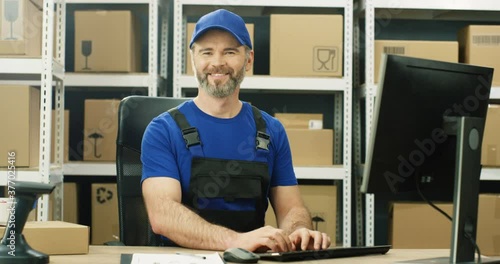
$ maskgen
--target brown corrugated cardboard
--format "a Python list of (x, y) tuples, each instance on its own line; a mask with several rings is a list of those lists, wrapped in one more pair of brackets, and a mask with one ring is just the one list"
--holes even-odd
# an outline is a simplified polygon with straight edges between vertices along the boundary
[[(70, 223), (78, 224), (78, 198), (77, 183), (64, 183), (63, 198), (63, 221)], [(49, 220), (53, 220), (53, 206), (55, 202), (55, 196), (53, 191), (50, 196), (49, 213)]]
[(340, 15), (289, 15), (271, 14), (270, 31), (270, 75), (275, 76), (342, 76), (343, 68), (343, 17)]
[(481, 162), (483, 166), (500, 166), (500, 139), (499, 135), (500, 127), (500, 105), (494, 105), (490, 104), (488, 108), (487, 116), (485, 126), (482, 145), (482, 151)]
[(17, 55), (34, 57), (41, 56), (42, 37), (42, 20), (43, 16), (41, 8), (43, 5), (43, 0), (17, 0), (5, 0), (0, 2), (0, 55)]
[[(64, 131), (63, 152), (63, 162), (68, 162), (69, 160), (69, 110), (64, 110)], [(55, 139), (56, 141), (55, 134), (55, 112), (53, 109), (52, 114), (52, 125), (51, 134), (52, 132), (51, 141), (52, 141), (51, 150), (52, 155), (51, 156), (51, 162), (54, 162), (55, 158)]]
[[(313, 229), (329, 234), (333, 247), (335, 244), (336, 233), (337, 197), (337, 189), (335, 185), (299, 185), (301, 195), (305, 205), (310, 212), (313, 219)], [(271, 205), (269, 204), (265, 219), (265, 224), (277, 227), (275, 215)]]
[(471, 25), (459, 31), (458, 37), (460, 44), (460, 62), (476, 65), (494, 68), (493, 82), (493, 86), (500, 86), (500, 25)]
[[(186, 57), (185, 58), (185, 74), (188, 75), (194, 75), (193, 69), (192, 68), (191, 53), (189, 48), (189, 44), (195, 27), (195, 23), (188, 23), (186, 29), (185, 48)], [(254, 43), (254, 24), (251, 24), (247, 23), (246, 26), (249, 33), (252, 44)], [(253, 64), (252, 67), (249, 71), (247, 71), (245, 75), (249, 76), (253, 75)]]
[[(395, 203), (393, 205), (389, 231), (389, 242), (395, 248), (406, 248), (410, 249), (425, 248), (443, 248), (448, 249), (451, 245), (451, 222), (438, 212), (426, 203)], [(479, 194), (478, 208), (477, 231), (476, 240), (480, 248), (483, 255), (492, 256), (499, 256), (500, 254), (500, 221), (500, 194)], [(452, 216), (453, 205), (450, 203), (437, 203), (436, 205)]]
[(15, 167), (29, 167), (38, 166), (39, 160), (39, 149), (40, 117), (40, 90), (34, 87), (13, 85), (14, 86), (4, 86), (0, 87), (3, 94), (0, 98), (0, 124), (7, 128), (3, 130), (0, 139), (0, 167), (4, 167), (8, 166), (7, 153), (11, 151), (15, 152)]
[(286, 129), (290, 145), (293, 163), (294, 166), (331, 166), (333, 163), (333, 130), (329, 129)]
[[(28, 244), (34, 249), (47, 254), (52, 255), (75, 254), (87, 254), (89, 247), (89, 227), (60, 221), (34, 221), (32, 222), (27, 222), (24, 228), (23, 233)], [(4, 234), (4, 227), (0, 227), (0, 233)]]
[(477, 234), (477, 242), (482, 254), (489, 256), (500, 256), (500, 194), (481, 194), (479, 197), (478, 219)]
[(136, 72), (140, 71), (141, 56), (140, 49), (140, 43), (139, 22), (129, 10), (117, 11), (75, 11), (75, 72)]
[[(396, 249), (401, 249), (440, 248), (445, 249), (450, 248), (451, 242), (451, 222), (437, 211), (427, 204), (419, 203), (393, 203), (389, 231), (389, 243)], [(453, 206), (451, 203), (436, 203), (437, 206), (450, 215), (452, 214)]]
[(106, 242), (115, 241), (119, 240), (119, 230), (118, 209), (117, 184), (92, 184), (92, 200), (91, 204), (92, 222), (91, 231), (92, 229), (91, 245), (101, 245)]
[(323, 114), (319, 113), (314, 113), (310, 114), (306, 113), (275, 113), (275, 117), (282, 123), (286, 130), (287, 129), (293, 128), (306, 129), (310, 129), (309, 125), (311, 120), (318, 120), (323, 121)]
[(374, 80), (377, 84), (379, 80), (381, 58), (383, 53), (392, 54), (427, 59), (450, 62), (458, 62), (458, 42), (454, 41), (417, 41), (395, 40), (375, 40), (375, 55), (374, 66), (375, 70), (374, 75)]
[(86, 161), (116, 161), (116, 141), (118, 126), (118, 108), (120, 100), (111, 99), (107, 100), (93, 99), (87, 99), (85, 102), (84, 129), (84, 151), (83, 159)]

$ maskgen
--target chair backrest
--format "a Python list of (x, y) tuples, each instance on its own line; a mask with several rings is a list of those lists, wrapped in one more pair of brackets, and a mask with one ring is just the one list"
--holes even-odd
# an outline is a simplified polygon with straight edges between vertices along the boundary
[(189, 99), (183, 98), (153, 97), (141, 96), (130, 96), (123, 99), (120, 103), (119, 110), (118, 125), (116, 166), (117, 170), (118, 203), (119, 207), (120, 241), (128, 246), (152, 246), (159, 245), (159, 237), (153, 233), (150, 224), (145, 207), (140, 182), (142, 173), (141, 152), (141, 146), (143, 134), (146, 128), (152, 119), (162, 113), (176, 106)]

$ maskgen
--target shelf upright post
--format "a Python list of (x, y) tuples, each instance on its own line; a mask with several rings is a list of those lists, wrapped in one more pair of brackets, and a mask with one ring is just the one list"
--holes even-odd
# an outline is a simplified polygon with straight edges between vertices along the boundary
[(185, 20), (183, 14), (183, 5), (180, 0), (174, 0), (174, 33), (173, 37), (174, 41), (173, 46), (174, 44), (173, 61), (174, 65), (173, 78), (173, 97), (177, 98), (182, 97), (182, 89), (180, 79), (184, 68), (179, 65), (185, 65), (184, 60), (184, 54), (189, 51), (184, 49), (185, 24)]
[[(53, 41), (54, 29), (53, 25), (54, 17), (54, 0), (44, 0), (43, 5), (42, 40), (42, 61), (41, 84), (40, 133), (40, 146), (39, 167), (40, 181), (43, 183), (50, 183), (51, 132), (52, 120), (52, 92), (53, 70)], [(38, 203), (37, 220), (40, 221), (48, 221), (48, 214), (49, 196), (46, 194), (39, 199)]]
[(346, 85), (343, 94), (343, 134), (344, 145), (343, 148), (343, 161), (345, 172), (345, 176), (342, 183), (343, 189), (343, 239), (343, 247), (351, 247), (351, 241), (351, 190), (352, 189), (351, 182), (352, 176), (351, 169), (351, 127), (352, 107), (351, 103), (352, 97), (352, 64), (353, 20), (353, 0), (349, 0), (345, 2), (344, 13), (344, 78), (346, 81)]
[(158, 4), (158, 0), (149, 0), (149, 21), (148, 25), (149, 31), (149, 38), (148, 51), (149, 55), (148, 72), (149, 77), (148, 80), (148, 96), (158, 96), (158, 66)]
[[(161, 8), (162, 6), (161, 13), (162, 13), (161, 18), (161, 37), (160, 66), (160, 75), (162, 80), (167, 80), (168, 76), (167, 58), (168, 54), (168, 38), (169, 30), (168, 32), (169, 6), (169, 1), (165, 0), (160, 0), (162, 1)], [(160, 92), (159, 96), (167, 96), (166, 87), (160, 87), (163, 89)]]

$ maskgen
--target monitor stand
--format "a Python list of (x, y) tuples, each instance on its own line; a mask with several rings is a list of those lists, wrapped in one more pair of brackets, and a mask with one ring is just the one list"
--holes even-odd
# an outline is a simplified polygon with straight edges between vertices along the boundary
[(0, 263), (21, 264), (44, 264), (49, 263), (49, 256), (41, 252), (35, 250), (31, 248), (25, 239), (22, 233), (29, 214), (33, 207), (35, 202), (41, 194), (50, 194), (55, 186), (50, 184), (31, 182), (9, 182), (8, 194), (11, 198), (10, 211), (3, 238), (0, 241)]
[[(443, 129), (448, 136), (455, 136), (457, 143), (454, 189), (454, 206), (453, 212), (451, 248), (449, 257), (415, 260), (400, 262), (396, 263), (476, 263), (475, 252), (475, 248), (471, 241), (465, 236), (467, 231), (471, 238), (476, 240), (479, 190), (481, 169), (481, 139), (484, 129), (484, 119), (472, 117), (444, 117)], [(500, 263), (500, 259), (496, 258), (489, 258), (481, 256), (481, 263)]]

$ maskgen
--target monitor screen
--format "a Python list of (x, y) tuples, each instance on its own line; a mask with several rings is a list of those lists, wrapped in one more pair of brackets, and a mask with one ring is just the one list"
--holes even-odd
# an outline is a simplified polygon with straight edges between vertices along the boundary
[(453, 184), (455, 172), (455, 155), (456, 141), (444, 132), (443, 121), (445, 116), (485, 117), (493, 73), (492, 69), (464, 64), (443, 62), (392, 55), (384, 55), (381, 76), (376, 98), (370, 141), (368, 142), (367, 155), (361, 191), (369, 193), (385, 193), (391, 195), (414, 191), (418, 180), (423, 191), (429, 199), (446, 201), (453, 200)]

